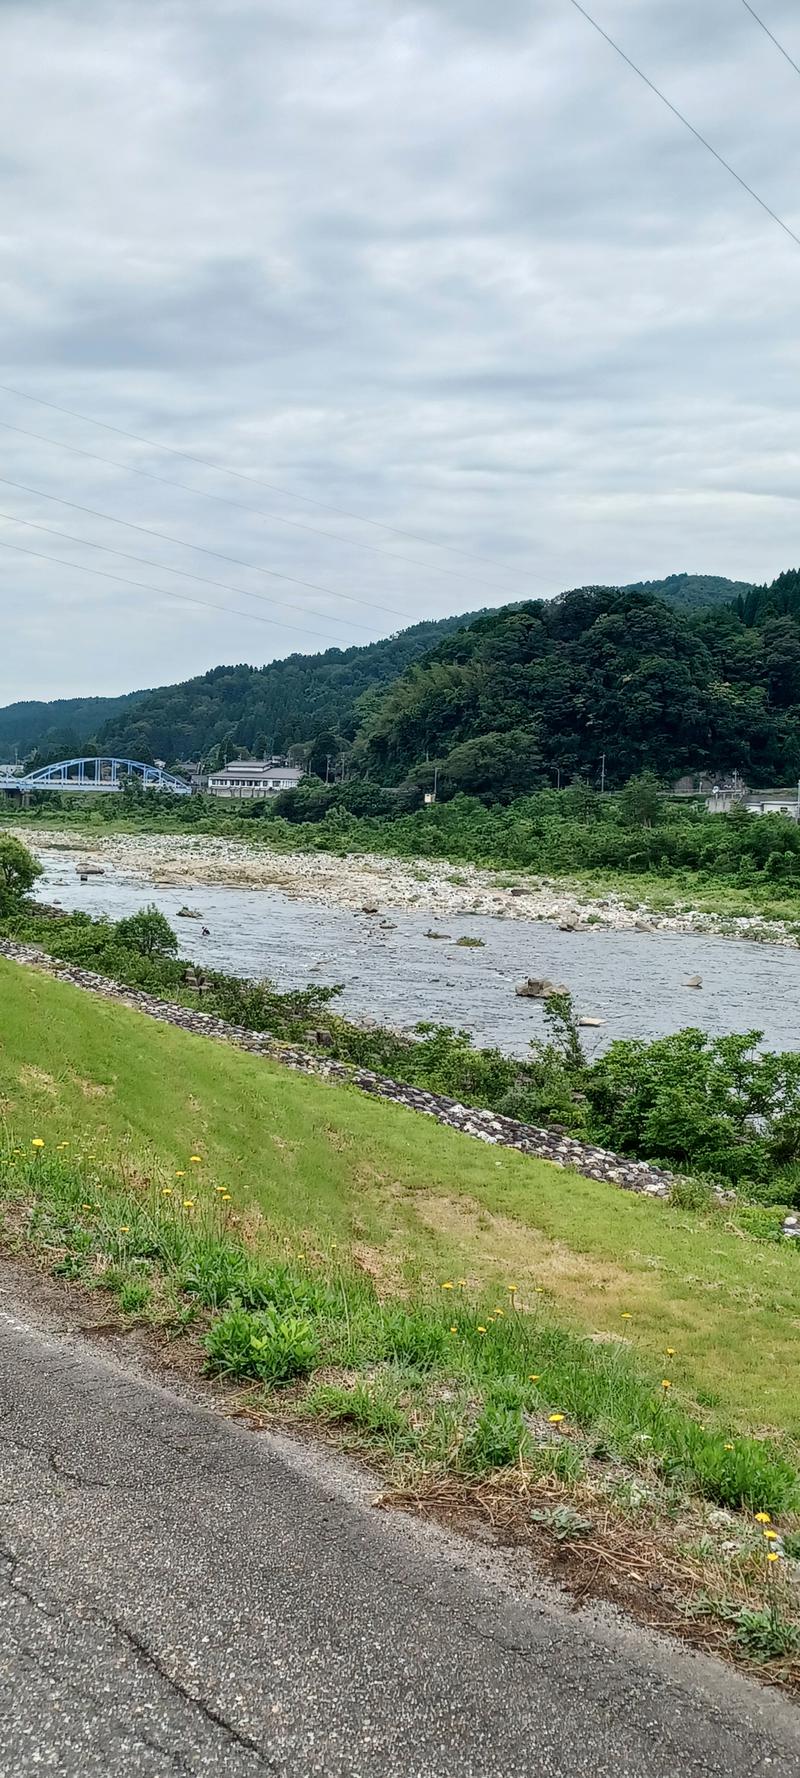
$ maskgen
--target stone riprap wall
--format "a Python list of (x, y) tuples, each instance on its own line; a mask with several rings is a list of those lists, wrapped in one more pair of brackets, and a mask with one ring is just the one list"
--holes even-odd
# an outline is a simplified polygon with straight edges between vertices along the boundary
[(39, 947), (0, 939), (0, 956), (63, 980), (75, 986), (118, 1001), (143, 1014), (200, 1036), (227, 1042), (256, 1055), (266, 1056), (290, 1068), (354, 1086), (365, 1093), (394, 1102), (489, 1144), (512, 1148), (597, 1180), (652, 1197), (667, 1198), (674, 1176), (646, 1163), (626, 1159), (556, 1131), (537, 1128), (489, 1111), (467, 1107), (442, 1095), (387, 1079), (366, 1069), (351, 1066), (321, 1055), (314, 1055), (273, 1039), (269, 1034), (250, 1031), (209, 1014), (160, 999), (115, 982), (96, 973), (54, 959)]

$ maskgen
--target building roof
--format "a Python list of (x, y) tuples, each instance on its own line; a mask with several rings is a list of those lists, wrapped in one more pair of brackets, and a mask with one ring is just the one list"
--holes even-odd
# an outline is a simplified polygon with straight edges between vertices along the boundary
[(209, 775), (209, 782), (222, 781), (234, 776), (240, 781), (249, 779), (259, 781), (264, 778), (277, 779), (285, 778), (294, 781), (303, 776), (302, 768), (280, 765), (274, 765), (267, 761), (232, 761), (229, 765)]

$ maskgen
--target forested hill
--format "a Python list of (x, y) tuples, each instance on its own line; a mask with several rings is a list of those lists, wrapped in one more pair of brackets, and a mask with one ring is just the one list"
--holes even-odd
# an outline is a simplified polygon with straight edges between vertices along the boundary
[(598, 780), (604, 755), (606, 782), (614, 785), (647, 768), (663, 778), (704, 767), (715, 772), (736, 766), (754, 783), (796, 781), (800, 773), (800, 574), (783, 575), (772, 587), (749, 591), (735, 604), (686, 613), (635, 589), (588, 588), (492, 613), (438, 644), (425, 660), (412, 666), (369, 712), (356, 739), (355, 756), (362, 773), (388, 785), (425, 774), (427, 760), (439, 762), (443, 793), (457, 789), (507, 796), (577, 775)]
[[(123, 756), (185, 760), (206, 756), (221, 743), (260, 753), (264, 748), (277, 751), (321, 736), (351, 738), (362, 717), (355, 704), (367, 694), (379, 695), (403, 672), (444, 637), (471, 624), (477, 614), (469, 613), (419, 624), (375, 644), (307, 656), (298, 654), (262, 667), (220, 666), (184, 682), (115, 698), (81, 698), (14, 704), (0, 710), (0, 759), (26, 756), (36, 749), (43, 758), (65, 757), (78, 752), (90, 739)], [(683, 573), (636, 585), (678, 607), (719, 604), (751, 596), (751, 587), (716, 576)]]
[(622, 590), (648, 592), (679, 609), (694, 610), (714, 605), (729, 604), (740, 597), (745, 598), (753, 589), (751, 583), (734, 581), (725, 577), (682, 572), (658, 580), (629, 583)]
[(20, 701), (0, 709), (0, 761), (14, 760), (15, 749), (21, 760), (35, 748), (69, 758), (111, 718), (123, 713), (149, 694), (142, 690), (115, 697), (87, 697), (50, 701)]
[(137, 701), (135, 707), (109, 719), (98, 736), (105, 751), (148, 760), (154, 756), (172, 761), (204, 758), (223, 741), (254, 753), (284, 752), (289, 746), (320, 737), (351, 737), (359, 723), (355, 703), (368, 692), (380, 692), (444, 636), (474, 619), (475, 613), (417, 624), (389, 638), (364, 646), (306, 656), (297, 654), (259, 668), (242, 665), (217, 667), (198, 677), (153, 691)]

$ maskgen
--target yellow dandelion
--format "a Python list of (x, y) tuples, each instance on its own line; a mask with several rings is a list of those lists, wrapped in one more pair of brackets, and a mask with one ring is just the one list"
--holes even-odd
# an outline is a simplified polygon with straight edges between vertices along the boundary
[(668, 1346), (665, 1350), (665, 1356), (671, 1357), (675, 1355), (675, 1349)]
[(535, 1383), (539, 1381), (541, 1374), (539, 1373), (529, 1374), (529, 1380)]
[(765, 1539), (772, 1541), (777, 1540), (778, 1534), (773, 1528), (764, 1528), (762, 1534)]
[(565, 1417), (562, 1413), (555, 1413), (548, 1416), (549, 1423), (554, 1424), (558, 1424), (562, 1423)]
[(230, 1194), (227, 1193), (222, 1196), (221, 1201), (223, 1203), (228, 1203), (232, 1201)]
[(457, 1325), (451, 1325), (449, 1331), (452, 1336), (458, 1332)]
[(726, 1442), (723, 1448), (727, 1451), (731, 1451), (734, 1449), (734, 1445), (730, 1442)]
[(631, 1312), (624, 1311), (620, 1313), (622, 1319), (631, 1319), (632, 1317)]
[(40, 1138), (33, 1138), (31, 1144), (34, 1149), (42, 1149), (45, 1145), (44, 1140)]
[(493, 1315), (498, 1318), (504, 1318), (504, 1310), (498, 1306), (493, 1310)]
[(169, 1187), (163, 1187), (160, 1195), (169, 1196), (173, 1195), (173, 1188)]
[(762, 1511), (755, 1514), (755, 1522), (762, 1524), (771, 1524), (771, 1514)]
[(190, 1163), (195, 1164), (201, 1164), (202, 1158), (201, 1156), (194, 1154), (189, 1157)]
[(183, 1208), (192, 1208), (195, 1204), (195, 1199), (183, 1199)]
[(780, 1559), (779, 1552), (771, 1550), (769, 1550), (767, 1554), (767, 1560), (770, 1562), (776, 1562)]
[(124, 1235), (130, 1232), (130, 1225), (122, 1225), (119, 1229), (119, 1233)]
[(176, 1171), (175, 1176), (179, 1178), (185, 1177), (185, 1170), (180, 1169)]
[(468, 1286), (468, 1280), (465, 1278), (460, 1278), (458, 1281), (459, 1288), (464, 1289)]
[(487, 1330), (484, 1325), (477, 1325), (477, 1332), (480, 1334), (485, 1334)]
[(510, 1283), (506, 1287), (509, 1294), (513, 1295), (517, 1293), (517, 1288), (516, 1284)]
[(667, 1391), (672, 1388), (672, 1382), (668, 1379), (662, 1379), (662, 1390)]
[(227, 1192), (227, 1187), (223, 1185), (216, 1185), (214, 1188), (215, 1192), (219, 1194), (223, 1194)]
[(444, 1290), (451, 1290), (455, 1287), (451, 1281), (443, 1281), (440, 1287)]

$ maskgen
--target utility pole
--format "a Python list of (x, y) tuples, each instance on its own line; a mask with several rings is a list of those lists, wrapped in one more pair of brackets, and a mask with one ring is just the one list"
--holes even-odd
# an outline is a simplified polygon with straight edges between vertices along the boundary
[(601, 781), (600, 792), (602, 796), (604, 794), (605, 780), (606, 756), (604, 751), (601, 760)]

